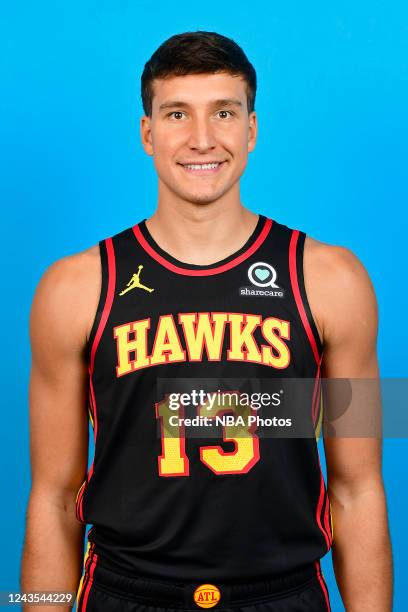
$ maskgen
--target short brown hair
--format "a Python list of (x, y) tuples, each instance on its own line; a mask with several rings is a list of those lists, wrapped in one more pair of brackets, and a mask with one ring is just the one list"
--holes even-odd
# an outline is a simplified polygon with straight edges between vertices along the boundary
[(154, 79), (163, 79), (174, 76), (183, 76), (191, 74), (202, 74), (222, 72), (226, 72), (234, 76), (242, 76), (246, 82), (248, 114), (255, 109), (255, 101), (257, 82), (255, 69), (249, 61), (241, 47), (231, 39), (215, 32), (197, 31), (183, 33), (174, 35), (161, 44), (145, 65), (141, 79), (141, 93), (143, 108), (146, 115), (151, 117), (152, 111), (153, 88), (152, 84)]

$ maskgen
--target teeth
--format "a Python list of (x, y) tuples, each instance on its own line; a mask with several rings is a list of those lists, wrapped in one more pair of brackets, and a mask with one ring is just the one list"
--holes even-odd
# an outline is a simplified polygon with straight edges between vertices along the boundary
[(221, 164), (217, 163), (211, 163), (207, 164), (185, 164), (185, 167), (189, 169), (196, 170), (206, 170), (218, 168), (217, 167)]

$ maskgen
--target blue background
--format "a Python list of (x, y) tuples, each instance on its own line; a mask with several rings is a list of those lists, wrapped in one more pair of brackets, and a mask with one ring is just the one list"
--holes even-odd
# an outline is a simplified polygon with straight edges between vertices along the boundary
[[(1, 538), (0, 591), (17, 590), (26, 506), (30, 483), (28, 441), (29, 311), (34, 290), (45, 268), (58, 258), (81, 250), (153, 213), (156, 201), (156, 177), (151, 159), (144, 154), (139, 140), (139, 119), (142, 113), (139, 90), (140, 76), (145, 62), (160, 43), (174, 33), (196, 29), (215, 30), (238, 41), (257, 70), (259, 86), (256, 104), (260, 126), (259, 140), (242, 181), (242, 200), (247, 207), (305, 231), (318, 240), (350, 247), (366, 266), (376, 289), (380, 309), (379, 358), (383, 377), (407, 376), (407, 284), (406, 280), (408, 97), (407, 74), (408, 9), (405, 2), (275, 2), (184, 3), (119, 0), (15, 2), (2, 5), (0, 28), (1, 104), (0, 122), (3, 277), (2, 321), (3, 425), (1, 432)], [(407, 439), (384, 442), (384, 469), (395, 563), (396, 585), (395, 610), (407, 609), (408, 600), (401, 581), (408, 564), (405, 519), (407, 503)], [(322, 560), (334, 611), (342, 611), (329, 554)]]

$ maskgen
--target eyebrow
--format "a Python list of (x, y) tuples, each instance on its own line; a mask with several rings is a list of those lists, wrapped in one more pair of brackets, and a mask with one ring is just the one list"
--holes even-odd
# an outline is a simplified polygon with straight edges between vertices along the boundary
[[(232, 106), (230, 105), (242, 107), (242, 103), (239, 99), (233, 98), (224, 98), (216, 100), (210, 102), (210, 106), (216, 107), (221, 106)], [(169, 100), (169, 101), (162, 103), (159, 108), (159, 111), (179, 107), (186, 108), (190, 108), (190, 105), (186, 102), (174, 100)]]

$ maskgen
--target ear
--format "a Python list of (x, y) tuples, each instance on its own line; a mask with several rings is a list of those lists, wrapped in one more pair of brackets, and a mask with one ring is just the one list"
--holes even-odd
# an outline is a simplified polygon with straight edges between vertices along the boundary
[(151, 122), (151, 118), (145, 115), (143, 115), (141, 119), (140, 126), (140, 130), (142, 145), (147, 155), (153, 156), (153, 146), (152, 139)]
[(255, 111), (252, 111), (249, 116), (248, 135), (248, 153), (254, 150), (256, 143), (258, 129), (257, 118)]

